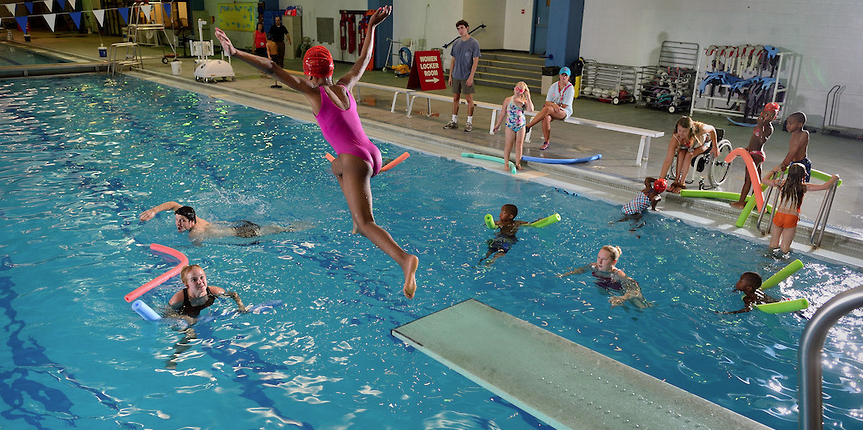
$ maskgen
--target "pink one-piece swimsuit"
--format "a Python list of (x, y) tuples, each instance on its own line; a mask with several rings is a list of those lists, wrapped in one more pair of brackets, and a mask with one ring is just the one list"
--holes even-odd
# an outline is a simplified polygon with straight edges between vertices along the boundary
[(348, 110), (342, 110), (331, 101), (324, 86), (319, 87), (321, 96), (321, 107), (316, 118), (324, 137), (338, 155), (344, 153), (353, 155), (371, 164), (372, 168), (372, 176), (376, 175), (382, 167), (382, 159), (380, 151), (371, 141), (364, 132), (357, 110), (356, 102), (350, 92), (346, 90), (350, 102)]

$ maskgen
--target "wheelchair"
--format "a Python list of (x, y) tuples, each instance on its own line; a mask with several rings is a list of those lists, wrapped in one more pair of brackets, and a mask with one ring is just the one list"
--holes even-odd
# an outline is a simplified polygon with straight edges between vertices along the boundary
[[(691, 167), (685, 179), (684, 177), (684, 184), (688, 186), (695, 182), (696, 175), (699, 178), (698, 189), (703, 190), (713, 189), (718, 187), (726, 181), (731, 164), (725, 161), (726, 156), (731, 152), (733, 148), (731, 142), (724, 138), (724, 129), (716, 128), (719, 156), (714, 160), (711, 149), (692, 158), (691, 163)], [(666, 177), (670, 181), (674, 181), (677, 168), (678, 157), (675, 156)], [(707, 181), (705, 184), (705, 177)]]

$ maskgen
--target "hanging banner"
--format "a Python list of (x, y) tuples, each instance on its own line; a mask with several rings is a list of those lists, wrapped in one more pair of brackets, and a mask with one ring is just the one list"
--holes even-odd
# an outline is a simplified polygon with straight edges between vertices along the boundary
[(52, 12), (53, 2), (53, 0), (43, 0), (43, 2), (47, 8), (49, 12)]
[(446, 84), (443, 75), (443, 70), (439, 51), (416, 51), (414, 57), (413, 66), (411, 69), (407, 85), (407, 89), (421, 89), (422, 91), (446, 89)]
[(117, 9), (124, 21), (124, 23), (128, 25), (129, 21), (129, 8), (127, 7), (125, 8), (119, 8)]
[(30, 14), (34, 13), (33, 12), (33, 3), (31, 2), (26, 2), (24, 3)]
[(70, 3), (71, 7), (73, 10), (76, 9), (76, 0), (70, 0)]
[(148, 22), (151, 21), (150, 17), (151, 9), (152, 11), (152, 6), (148, 5), (142, 5), (144, 6), (140, 6), (141, 11)]
[(103, 27), (104, 18), (105, 10), (94, 10), (92, 11), (100, 27)]
[(24, 16), (22, 17), (17, 17), (15, 18), (19, 26), (19, 29), (26, 34), (27, 33), (28, 17)]
[(65, 10), (65, 0), (58, 0), (58, 4), (60, 5), (60, 9), (61, 11)]
[(7, 4), (5, 5), (7, 9), (13, 17), (15, 16), (16, 4)]
[(56, 14), (51, 13), (53, 14), (44, 14), (43, 16), (45, 20), (52, 32), (56, 31), (55, 30)]
[(76, 28), (80, 29), (81, 21), (81, 12), (69, 12), (69, 14), (75, 24)]
[(173, 22), (171, 12), (171, 4), (169, 3), (163, 3), (164, 12), (166, 17), (164, 21), (166, 25), (172, 22)]

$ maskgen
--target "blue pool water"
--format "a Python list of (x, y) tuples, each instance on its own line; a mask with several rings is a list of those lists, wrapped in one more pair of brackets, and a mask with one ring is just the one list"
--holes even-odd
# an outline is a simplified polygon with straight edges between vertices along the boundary
[(38, 53), (7, 43), (0, 43), (0, 67), (19, 66), (26, 65), (65, 63), (69, 61)]
[[(373, 181), (377, 221), (421, 260), (417, 298), (410, 302), (401, 295), (401, 270), (367, 240), (350, 235), (351, 223), (345, 202), (321, 155), (329, 148), (314, 125), (127, 77), (80, 77), (0, 81), (0, 178), (0, 337), (5, 345), (0, 352), (0, 426), (11, 428), (123, 428), (484, 429), (543, 428), (547, 426), (389, 335), (390, 329), (472, 297), (772, 427), (797, 428), (796, 346), (805, 323), (792, 315), (718, 315), (713, 311), (737, 309), (743, 304), (731, 287), (743, 270), (773, 273), (788, 263), (765, 253), (760, 245), (650, 213), (638, 237), (624, 224), (608, 225), (620, 208), (439, 157), (419, 153)], [(150, 252), (150, 242), (176, 248), (206, 269), (210, 284), (237, 291), (248, 305), (281, 300), (271, 312), (237, 315), (230, 300), (219, 301), (196, 328), (197, 338), (188, 342), (168, 325), (143, 321), (122, 297), (176, 264)], [(863, 313), (844, 318), (832, 332), (825, 350), (825, 417), (830, 428), (859, 428)], [(170, 199), (192, 205), (208, 221), (250, 220), (260, 224), (295, 224), (306, 229), (253, 240), (223, 239), (196, 245), (174, 230), (172, 215), (165, 212), (146, 224), (138, 221), (139, 212)], [(609, 308), (607, 295), (586, 276), (560, 279), (554, 275), (593, 260), (600, 245), (614, 243), (625, 249), (619, 266), (640, 282), (651, 309)], [(816, 306), (863, 281), (861, 271), (804, 257), (805, 268), (771, 293), (783, 297), (806, 297)], [(558, 211), (564, 220), (545, 229), (524, 229), (513, 249), (491, 268), (476, 267), (492, 234), (481, 218), (509, 201), (519, 205), (521, 219), (533, 220)], [(180, 286), (176, 277), (141, 297), (158, 310)], [(399, 155), (404, 149), (381, 142), (385, 157)], [(176, 370), (165, 363), (176, 353)]]

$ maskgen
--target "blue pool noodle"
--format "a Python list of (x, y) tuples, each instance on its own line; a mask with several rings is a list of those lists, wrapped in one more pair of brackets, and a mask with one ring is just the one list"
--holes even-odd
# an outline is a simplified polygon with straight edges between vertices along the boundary
[(161, 319), (161, 316), (151, 309), (147, 304), (140, 300), (135, 300), (132, 305), (132, 309), (136, 312), (143, 318), (148, 321), (157, 321)]

